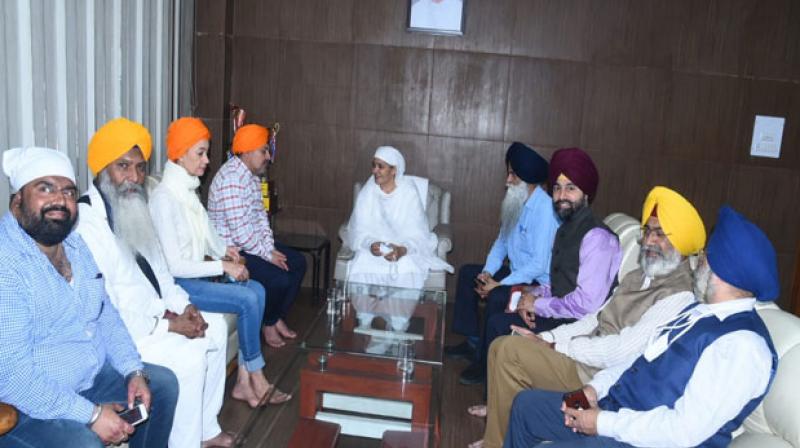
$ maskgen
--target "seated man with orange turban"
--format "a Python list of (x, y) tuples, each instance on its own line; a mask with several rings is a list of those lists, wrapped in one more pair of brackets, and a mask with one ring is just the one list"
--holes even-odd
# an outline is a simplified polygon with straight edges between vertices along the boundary
[(269, 130), (262, 126), (251, 124), (241, 127), (235, 134), (232, 147), (234, 156), (224, 163), (214, 177), (209, 191), (208, 202), (209, 217), (223, 240), (230, 246), (236, 246), (241, 249), (252, 277), (265, 286), (268, 298), (264, 318), (264, 338), (271, 347), (282, 347), (285, 343), (283, 338), (295, 338), (297, 334), (286, 326), (284, 319), (298, 292), (306, 270), (305, 258), (296, 251), (275, 241), (268, 217), (263, 205), (259, 177), (265, 175), (271, 157), (268, 148)]
[(150, 217), (144, 185), (147, 161), (151, 154), (151, 136), (145, 127), (122, 117), (107, 123), (97, 131), (90, 141), (87, 155), (89, 167), (95, 178), (85, 195), (79, 199), (80, 220), (77, 230), (87, 244), (105, 280), (105, 287), (113, 304), (117, 308), (143, 359), (148, 362), (168, 367), (177, 374), (179, 386), (178, 402), (169, 442), (170, 448), (208, 446), (231, 446), (233, 441), (230, 435), (222, 431), (217, 419), (224, 398), (227, 337), (227, 326), (221, 314), (199, 312), (184, 289), (177, 285), (170, 274)]
[(483, 447), (500, 447), (507, 427), (513, 398), (521, 390), (531, 388), (566, 391), (578, 389), (598, 371), (641, 354), (655, 328), (669, 321), (687, 306), (694, 303), (692, 271), (687, 257), (701, 251), (705, 244), (706, 236), (704, 224), (696, 209), (678, 193), (659, 185), (651, 190), (644, 202), (641, 218), (642, 227), (639, 268), (628, 273), (603, 308), (573, 323), (534, 335), (524, 329), (516, 328), (525, 337), (507, 336), (497, 338), (491, 347), (489, 357), (488, 412)]

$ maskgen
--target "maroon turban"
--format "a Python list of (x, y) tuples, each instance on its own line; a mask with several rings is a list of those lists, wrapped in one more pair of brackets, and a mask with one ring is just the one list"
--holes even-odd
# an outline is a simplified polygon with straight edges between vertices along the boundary
[(556, 183), (557, 178), (562, 174), (571, 180), (585, 194), (589, 196), (589, 201), (592, 202), (596, 194), (599, 180), (599, 175), (595, 165), (589, 155), (579, 148), (563, 148), (558, 150), (552, 155), (549, 167), (549, 182), (551, 190)]

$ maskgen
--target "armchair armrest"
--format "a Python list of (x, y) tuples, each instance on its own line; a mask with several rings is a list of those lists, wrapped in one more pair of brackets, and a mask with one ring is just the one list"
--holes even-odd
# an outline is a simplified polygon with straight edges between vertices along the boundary
[(447, 255), (452, 249), (452, 227), (448, 224), (438, 224), (433, 230), (436, 235), (438, 240), (437, 249), (437, 256), (442, 259), (446, 260)]

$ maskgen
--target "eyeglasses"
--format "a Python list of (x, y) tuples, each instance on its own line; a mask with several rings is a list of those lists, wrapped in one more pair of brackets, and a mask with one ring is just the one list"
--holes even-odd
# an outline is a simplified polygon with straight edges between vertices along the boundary
[(654, 235), (658, 239), (663, 239), (671, 235), (671, 233), (665, 233), (662, 228), (652, 228), (647, 225), (643, 225), (640, 230), (640, 235), (643, 240), (647, 239), (650, 235)]

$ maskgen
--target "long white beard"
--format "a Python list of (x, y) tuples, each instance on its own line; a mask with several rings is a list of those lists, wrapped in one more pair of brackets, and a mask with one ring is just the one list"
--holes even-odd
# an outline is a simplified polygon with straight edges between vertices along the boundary
[(517, 184), (508, 184), (505, 196), (501, 206), (501, 233), (505, 235), (509, 234), (517, 223), (529, 195), (528, 184), (524, 182), (520, 182)]
[(702, 303), (708, 303), (708, 298), (714, 294), (713, 285), (710, 283), (711, 271), (707, 261), (700, 264), (694, 273), (694, 278), (693, 287), (696, 300)]
[[(677, 250), (673, 249), (665, 253), (657, 246), (643, 246), (639, 256), (639, 263), (646, 276), (653, 278), (654, 277), (667, 275), (673, 272), (680, 264), (682, 260), (681, 255)], [(657, 257), (654, 261), (647, 257), (647, 251), (657, 253)]]
[(117, 187), (113, 186), (109, 178), (101, 173), (99, 188), (103, 193), (111, 208), (115, 234), (125, 247), (135, 256), (137, 252), (151, 259), (159, 253), (160, 245), (150, 215), (145, 190), (136, 184), (124, 183)]

